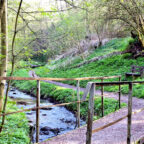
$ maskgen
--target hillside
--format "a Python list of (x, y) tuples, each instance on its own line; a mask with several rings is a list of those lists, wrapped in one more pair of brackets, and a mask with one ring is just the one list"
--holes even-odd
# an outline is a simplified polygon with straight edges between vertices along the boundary
[[(83, 62), (84, 61), (80, 58), (76, 56), (74, 59), (74, 61), (67, 65), (63, 66), (63, 63), (67, 63), (67, 62), (69, 58), (68, 57), (57, 61), (52, 61), (44, 66), (43, 66), (33, 69), (36, 73), (38, 75), (41, 77), (62, 77), (66, 78), (83, 77), (94, 77), (105, 76), (122, 75), (122, 80), (125, 80), (125, 72), (129, 72), (131, 65), (135, 64), (136, 65), (142, 65), (144, 64), (143, 59), (144, 61), (144, 58), (133, 59), (129, 54), (121, 55), (120, 53), (119, 55), (111, 56), (88, 64), (84, 64), (83, 66), (75, 68), (71, 68)], [(41, 96), (44, 98), (50, 98), (54, 101), (57, 101), (61, 103), (66, 102), (68, 102), (76, 100), (76, 92), (73, 90), (68, 88), (64, 88), (50, 83), (41, 82)], [(116, 52), (121, 52), (125, 50), (129, 45), (129, 43), (133, 41), (131, 38), (123, 38), (119, 39), (114, 39), (109, 42), (104, 46), (102, 46), (98, 48), (94, 51), (89, 56), (84, 59), (86, 60), (90, 60), (96, 57), (107, 55)], [(33, 81), (14, 81), (14, 85), (21, 90), (32, 94), (35, 95), (36, 89), (36, 83)], [(118, 104), (116, 100), (105, 98), (105, 115), (114, 111)], [(24, 68), (22, 69), (18, 69), (15, 72), (14, 76), (26, 77), (30, 77), (29, 76), (28, 74), (31, 69), (32, 68)], [(96, 113), (99, 113), (97, 117), (95, 117), (96, 119), (100, 117), (101, 116), (100, 112), (101, 106), (101, 98), (98, 98), (96, 102), (99, 104), (95, 106)], [(81, 115), (84, 119), (87, 116), (85, 115), (87, 110), (85, 108), (87, 104), (83, 103), (81, 106)], [(139, 97), (143, 97), (143, 87), (138, 85), (136, 87), (140, 89), (140, 91), (136, 91), (139, 93)], [(116, 91), (119, 89), (116, 87), (106, 87), (105, 90), (108, 91)], [(75, 104), (68, 106), (68, 110), (69, 109), (75, 112), (76, 110), (76, 105)], [(76, 81), (65, 81), (65, 83), (72, 85), (76, 85)], [(88, 81), (81, 81), (80, 84), (81, 87), (85, 87)], [(126, 93), (127, 91), (127, 87), (123, 87), (121, 92)], [(38, 63), (34, 62), (32, 63), (34, 63), (38, 65)], [(84, 92), (81, 92), (81, 97), (83, 93)], [(134, 94), (136, 95), (136, 93), (134, 90)], [(53, 66), (57, 65), (55, 68)], [(114, 81), (117, 79), (113, 79)]]
[[(129, 54), (118, 54), (120, 55), (116, 55), (99, 60), (88, 64), (85, 64), (80, 67), (73, 68), (84, 61), (81, 60), (83, 59), (77, 58), (70, 64), (63, 66), (63, 64), (67, 62), (69, 58), (62, 59), (58, 61), (52, 62), (50, 64), (46, 65), (43, 67), (36, 68), (35, 70), (37, 74), (38, 75), (42, 77), (62, 77), (66, 78), (75, 77), (92, 77), (105, 76), (122, 75), (122, 81), (126, 81), (125, 74), (126, 72), (130, 72), (131, 66), (131, 65), (144, 66), (144, 58), (142, 57), (135, 59)], [(130, 38), (122, 38), (120, 39), (114, 39), (109, 42), (104, 46), (102, 46), (98, 48), (85, 59), (85, 60), (89, 60), (94, 58), (115, 52), (123, 51), (127, 49), (130, 43), (134, 41)], [(144, 86), (137, 85), (134, 89), (134, 93), (133, 94), (138, 97), (144, 97)], [(117, 87), (108, 87), (104, 90), (111, 91), (116, 91)], [(80, 83), (81, 87), (85, 87), (87, 83), (87, 81), (83, 81)], [(123, 93), (127, 93), (127, 87), (123, 86), (122, 91)], [(65, 83), (71, 84), (72, 85), (77, 84), (73, 81), (66, 81)], [(52, 70), (50, 69), (55, 65), (59, 65)], [(140, 90), (136, 92), (135, 88)], [(136, 80), (141, 80), (140, 78)]]

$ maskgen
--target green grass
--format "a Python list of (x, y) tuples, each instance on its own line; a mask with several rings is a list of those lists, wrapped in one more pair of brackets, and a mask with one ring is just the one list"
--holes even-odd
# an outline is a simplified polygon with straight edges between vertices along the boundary
[[(52, 99), (61, 103), (76, 101), (77, 99), (76, 91), (72, 90), (73, 89), (69, 89), (63, 88), (52, 84), (44, 83), (46, 82), (41, 82), (41, 96), (44, 98), (52, 98)], [(36, 82), (34, 81), (14, 81), (14, 83), (13, 84), (18, 88), (23, 91), (31, 92), (34, 96), (36, 93)], [(106, 115), (112, 112), (113, 112), (118, 109), (118, 101), (114, 100), (115, 99), (110, 99), (104, 98), (104, 107), (105, 109), (104, 114)], [(95, 101), (95, 112), (97, 116), (95, 116), (95, 119), (99, 119), (97, 118), (101, 117), (101, 98), (97, 98)], [(88, 104), (89, 103), (85, 102), (81, 104), (81, 116), (85, 119), (87, 115), (88, 105)], [(24, 69), (21, 69), (16, 71), (14, 76), (28, 77), (28, 70)], [(66, 107), (74, 112), (76, 112), (77, 107), (76, 104), (71, 104)], [(126, 106), (126, 104), (122, 104), (122, 106)], [(82, 97), (82, 92), (81, 95)]]
[[(0, 144), (29, 144), (30, 140), (29, 135), (29, 131), (28, 122), (25, 114), (23, 113), (17, 113), (19, 114), (15, 114), (6, 116), (6, 119), (4, 127), (2, 133), (0, 133)], [(15, 102), (11, 101), (8, 101), (7, 110), (7, 112), (17, 111), (18, 109)], [(0, 121), (1, 123), (1, 118)]]
[[(89, 60), (95, 57), (101, 56), (109, 54), (113, 52), (121, 51), (125, 50), (126, 46), (127, 48), (129, 44), (130, 43), (134, 41), (132, 38), (128, 37), (129, 38), (124, 38), (114, 39), (110, 41), (105, 45), (98, 48), (87, 57), (86, 56), (85, 60)], [(49, 66), (47, 67), (51, 68), (49, 67), (60, 65), (70, 59), (69, 58), (68, 56), (67, 58), (64, 58), (56, 61), (52, 61), (48, 64)], [(72, 64), (70, 64), (67, 66), (65, 67), (67, 68), (75, 66), (81, 62), (83, 61), (80, 57), (76, 57), (78, 58), (74, 58), (76, 59), (72, 61)]]
[[(131, 65), (144, 66), (144, 57), (136, 58), (138, 59), (133, 59), (130, 54), (125, 54), (123, 55), (113, 56), (105, 59), (88, 64), (82, 66), (78, 68), (74, 68), (72, 69), (68, 68), (62, 69), (56, 69), (49, 72), (44, 72), (42, 71), (46, 69), (46, 67), (37, 68), (36, 71), (37, 74), (42, 77), (62, 77), (66, 78), (85, 77), (92, 77), (107, 76), (122, 75), (122, 81), (124, 81), (126, 80), (125, 75), (126, 72), (130, 72), (131, 66)], [(125, 50), (128, 46), (129, 43), (133, 41), (132, 39), (128, 38), (122, 39), (115, 39), (106, 44), (106, 45), (99, 48), (92, 54), (87, 58), (90, 59), (97, 56), (98, 56), (116, 51), (120, 51)], [(138, 97), (140, 98), (144, 98), (144, 85), (136, 85), (138, 86), (134, 86), (133, 95)], [(106, 87), (105, 90), (110, 91), (116, 91), (119, 89), (115, 86), (111, 87)], [(128, 93), (128, 89), (127, 86), (123, 86), (122, 88), (122, 92), (124, 93)], [(73, 85), (76, 85), (76, 81), (65, 81), (65, 83)], [(81, 87), (85, 87), (88, 81), (81, 81), (80, 83)], [(116, 81), (119, 79), (114, 79), (112, 80), (105, 80), (108, 81)], [(137, 79), (140, 80), (144, 80), (144, 79)]]
[[(117, 65), (114, 67), (121, 66), (122, 66), (122, 61), (120, 64), (119, 61), (124, 58), (119, 57), (118, 59), (113, 60), (113, 56), (112, 58), (105, 59), (101, 61), (92, 63), (88, 65), (85, 65), (79, 68), (70, 69), (68, 68), (76, 65), (83, 61), (79, 58), (74, 61), (73, 62), (72, 64), (67, 66), (67, 67), (63, 69), (59, 69), (53, 70), (50, 72), (48, 71), (48, 67), (51, 67), (49, 66), (41, 67), (36, 69), (37, 74), (44, 77), (75, 77), (79, 76), (80, 77), (87, 76), (104, 75), (106, 72), (106, 75), (110, 74), (105, 71), (105, 73), (98, 73), (102, 70), (101, 69), (105, 68), (107, 69), (107, 67), (105, 67), (105, 66), (113, 64), (118, 60), (118, 65)], [(114, 39), (109, 42), (105, 45), (98, 48), (86, 58), (87, 60), (91, 59), (95, 57), (101, 56), (107, 54), (118, 51), (122, 51), (126, 49), (128, 47), (129, 43), (133, 41), (131, 38), (123, 38), (119, 39)], [(52, 65), (64, 63), (62, 62), (67, 61), (67, 58), (63, 59), (62, 59), (53, 63), (54, 64)], [(110, 71), (112, 69), (108, 69)], [(126, 54), (125, 57), (127, 56), (128, 57)], [(107, 62), (106, 63), (106, 64), (103, 63)], [(121, 73), (121, 71), (118, 72)], [(81, 71), (84, 70), (86, 71)], [(46, 71), (47, 69), (47, 73)], [(65, 72), (66, 70), (66, 74)], [(60, 71), (60, 75), (59, 73)], [(116, 73), (117, 75), (117, 72)]]
[(94, 51), (91, 55), (87, 57), (88, 60), (95, 57), (101, 56), (114, 52), (121, 51), (125, 50), (126, 47), (128, 47), (129, 43), (133, 41), (133, 39), (129, 37), (127, 38), (114, 39), (110, 41), (105, 45), (100, 47)]

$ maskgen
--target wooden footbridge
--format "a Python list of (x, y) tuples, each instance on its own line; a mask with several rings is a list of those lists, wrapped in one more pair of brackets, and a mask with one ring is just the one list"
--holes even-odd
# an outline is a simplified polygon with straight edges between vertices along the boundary
[[(113, 76), (109, 77), (102, 77), (80, 78), (72, 78), (68, 79), (64, 78), (35, 78), (13, 77), (0, 77), (0, 80), (37, 80), (37, 98), (36, 107), (8, 113), (4, 113), (0, 115), (1, 116), (13, 114), (31, 110), (36, 110), (36, 142), (39, 143), (39, 113), (40, 109), (45, 108), (61, 106), (69, 105), (70, 104), (77, 103), (77, 118), (78, 122), (77, 124), (79, 128), (80, 124), (80, 103), (87, 101), (89, 102), (88, 111), (88, 116), (87, 125), (67, 133), (63, 135), (58, 136), (41, 143), (39, 144), (85, 144), (83, 143), (90, 144), (129, 144), (136, 141), (144, 136), (144, 100), (132, 97), (133, 85), (138, 84), (144, 84), (144, 81), (124, 82), (121, 81), (121, 76)], [(54, 81), (77, 80), (77, 101), (73, 102), (44, 106), (40, 106), (40, 81)], [(95, 88), (101, 86), (101, 104), (102, 116), (104, 113), (104, 104), (103, 100), (104, 94), (104, 86), (112, 86), (116, 85), (119, 87), (117, 94), (119, 102), (119, 107), (121, 107), (121, 102), (128, 102), (128, 107), (121, 109), (118, 111), (93, 122), (94, 108), (95, 92)], [(101, 82), (88, 82), (88, 83), (83, 96), (80, 100), (80, 89), (79, 82), (82, 80), (101, 80)], [(128, 98), (121, 96), (121, 85), (128, 85), (129, 91)], [(116, 78), (120, 79), (116, 82), (104, 82), (105, 79), (111, 79)], [(87, 96), (88, 94), (90, 94), (88, 99)]]

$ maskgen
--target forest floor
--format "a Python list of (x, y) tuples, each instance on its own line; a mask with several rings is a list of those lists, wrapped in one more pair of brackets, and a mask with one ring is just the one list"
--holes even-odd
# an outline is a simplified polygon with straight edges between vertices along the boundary
[[(92, 144), (126, 144), (127, 142), (127, 118), (125, 118), (125, 119), (117, 123), (98, 132), (93, 134), (92, 139)], [(77, 129), (63, 135), (60, 135), (45, 142), (40, 143), (43, 144), (84, 144), (86, 140), (86, 126)], [(144, 136), (144, 125), (143, 127), (144, 119), (144, 111), (141, 112), (132, 116), (132, 142), (136, 143), (135, 142)], [(118, 111), (108, 115), (98, 120), (94, 121), (93, 125), (93, 129), (100, 128), (98, 127), (104, 126), (104, 125), (119, 119), (126, 115), (127, 115), (127, 107), (125, 108), (123, 108)], [(135, 97), (133, 97), (133, 101), (132, 110), (133, 112), (140, 109), (144, 107), (144, 99), (140, 99)], [(46, 81), (47, 83), (51, 83), (59, 86), (71, 89), (76, 90), (76, 88), (77, 87), (66, 84), (65, 84), (58, 82), (50, 81)], [(109, 92), (105, 92), (107, 98), (113, 98), (117, 100), (118, 100), (118, 95), (117, 93)], [(122, 95), (121, 98), (121, 102), (128, 103), (128, 96), (126, 95)], [(30, 71), (29, 74), (31, 76), (37, 77), (37, 75), (32, 71)], [(98, 89), (95, 94), (100, 95), (100, 91)], [(81, 88), (81, 91), (84, 91), (85, 89), (86, 88)]]

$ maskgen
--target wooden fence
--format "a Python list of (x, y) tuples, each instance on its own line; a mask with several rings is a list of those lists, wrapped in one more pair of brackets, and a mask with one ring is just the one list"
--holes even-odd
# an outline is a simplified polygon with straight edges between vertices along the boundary
[[(90, 85), (89, 92), (87, 92), (86, 95), (89, 93), (90, 93), (89, 101), (88, 114), (87, 128), (86, 139), (86, 144), (91, 144), (91, 140), (92, 134), (104, 129), (105, 128), (106, 128), (128, 117), (127, 126), (127, 144), (130, 144), (131, 142), (131, 118), (133, 114), (136, 114), (143, 111), (144, 109), (144, 108), (138, 110), (134, 112), (132, 112), (132, 96), (133, 84), (144, 84), (144, 81), (125, 82), (123, 82), (119, 81), (119, 82), (89, 82), (88, 85)], [(92, 127), (93, 122), (94, 106), (94, 95), (95, 87), (99, 86), (101, 87), (108, 86), (112, 86), (115, 85), (119, 86), (119, 88), (120, 89), (121, 87), (120, 86), (123, 85), (127, 85), (129, 86), (128, 103), (128, 114), (119, 119), (115, 121), (98, 128), (93, 130)], [(84, 101), (86, 97), (85, 95), (83, 99)], [(120, 101), (120, 96), (119, 99)], [(120, 91), (119, 93), (121, 93)]]
[[(89, 101), (89, 107), (88, 116), (91, 117), (89, 120), (88, 124), (92, 124), (92, 115), (91, 115), (93, 111), (91, 105), (93, 105), (93, 101), (92, 97), (94, 96), (94, 86), (90, 89), (90, 99), (88, 100), (81, 100), (80, 97), (80, 81), (87, 80), (101, 80), (101, 82), (108, 79), (118, 78), (119, 82), (121, 81), (121, 76), (112, 76), (108, 77), (93, 77), (75, 78), (40, 78), (22, 77), (0, 77), (0, 80), (33, 80), (37, 81), (37, 86), (36, 103), (36, 107), (31, 108), (17, 111), (1, 114), (0, 115), (1, 116), (14, 114), (28, 111), (32, 110), (36, 110), (36, 142), (39, 142), (39, 137), (40, 129), (39, 122), (40, 124), (39, 116), (40, 118), (39, 112), (40, 114), (40, 109), (44, 108), (48, 108), (60, 106), (64, 106), (72, 104), (77, 103), (77, 127), (80, 127), (80, 103), (87, 101)], [(77, 101), (66, 103), (59, 104), (53, 105), (44, 106), (40, 106), (40, 81), (69, 81), (77, 81)], [(102, 106), (102, 116), (104, 116), (104, 105), (103, 101), (104, 91), (103, 85), (101, 85), (101, 92), (102, 102), (101, 100)], [(119, 85), (119, 92), (118, 90), (119, 96), (119, 106), (120, 108), (120, 103), (121, 89), (121, 85)], [(86, 90), (88, 92), (84, 93), (84, 96), (82, 97), (85, 97), (89, 91), (89, 90)], [(90, 135), (91, 135), (91, 130), (93, 129), (89, 129)], [(92, 125), (91, 125), (87, 127), (90, 128), (92, 128)], [(91, 136), (89, 136), (90, 137), (86, 139), (90, 139)]]

